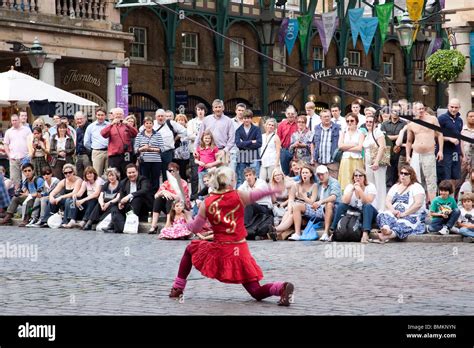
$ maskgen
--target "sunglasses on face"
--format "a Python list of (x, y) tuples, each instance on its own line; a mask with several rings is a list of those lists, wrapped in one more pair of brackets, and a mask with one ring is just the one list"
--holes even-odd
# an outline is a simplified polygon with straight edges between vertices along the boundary
[(364, 177), (364, 175), (362, 174), (354, 174), (354, 177)]
[(400, 175), (403, 176), (410, 176), (410, 173), (406, 172), (400, 172)]
[(73, 173), (73, 171), (64, 171), (63, 174), (68, 175)]
[(355, 120), (347, 120), (346, 123), (355, 123)]
[(42, 175), (50, 175), (53, 173), (49, 172), (47, 172)]

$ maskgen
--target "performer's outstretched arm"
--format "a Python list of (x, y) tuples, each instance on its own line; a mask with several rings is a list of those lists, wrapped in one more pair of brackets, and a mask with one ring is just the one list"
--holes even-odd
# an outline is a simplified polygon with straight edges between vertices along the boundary
[(238, 191), (240, 197), (242, 201), (245, 205), (252, 204), (264, 197), (272, 195), (276, 193), (280, 193), (282, 191), (278, 189), (265, 188), (267, 189), (265, 189), (252, 191), (250, 192)]
[(187, 228), (192, 232), (196, 234), (202, 231), (202, 227), (205, 225), (207, 218), (206, 220), (205, 209), (205, 204), (203, 201), (200, 206), (199, 211), (195, 218), (190, 222), (187, 224)]

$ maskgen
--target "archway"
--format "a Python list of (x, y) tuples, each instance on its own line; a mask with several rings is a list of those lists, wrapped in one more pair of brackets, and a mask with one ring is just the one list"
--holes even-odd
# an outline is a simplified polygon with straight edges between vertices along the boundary
[(131, 93), (131, 99), (129, 105), (129, 112), (134, 113), (137, 118), (137, 122), (140, 126), (143, 122), (143, 118), (148, 115), (154, 117), (155, 113), (157, 109), (162, 108), (162, 104), (158, 100), (152, 96), (146, 93)]

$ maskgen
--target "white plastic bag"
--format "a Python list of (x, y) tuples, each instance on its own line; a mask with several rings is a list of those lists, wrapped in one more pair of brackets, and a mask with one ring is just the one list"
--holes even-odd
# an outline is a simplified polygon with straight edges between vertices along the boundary
[(55, 229), (59, 228), (61, 226), (63, 218), (60, 213), (55, 213), (57, 214), (54, 214), (48, 218), (47, 223), (50, 228)]
[(134, 215), (133, 210), (130, 210), (126, 215), (126, 219), (124, 227), (123, 233), (136, 234), (138, 233), (139, 223), (139, 218), (135, 213)]
[(101, 232), (106, 228), (108, 227), (112, 220), (112, 214), (109, 213), (103, 220), (99, 222), (99, 223), (96, 227), (96, 231), (100, 231)]

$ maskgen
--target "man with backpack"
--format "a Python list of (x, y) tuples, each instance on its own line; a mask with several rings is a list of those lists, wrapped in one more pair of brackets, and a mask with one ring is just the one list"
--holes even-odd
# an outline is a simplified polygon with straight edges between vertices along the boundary
[[(262, 198), (254, 203), (246, 206), (244, 212), (244, 222), (248, 235), (247, 239), (262, 239), (263, 236), (266, 236), (273, 224), (273, 214), (272, 210), (273, 204), (270, 196)], [(248, 192), (259, 190), (268, 189), (267, 183), (263, 180), (256, 177), (256, 169), (249, 167), (244, 169), (245, 182), (237, 188), (238, 190)]]
[(31, 215), (33, 206), (36, 199), (41, 199), (41, 194), (44, 184), (44, 179), (40, 177), (36, 177), (34, 174), (34, 167), (30, 162), (21, 167), (22, 172), (26, 179), (21, 184), (17, 191), (15, 193), (8, 208), (5, 216), (0, 223), (0, 225), (12, 225), (13, 223), (12, 219), (19, 205), (25, 204), (25, 211), (22, 222), (20, 223), (19, 227), (25, 227), (29, 222)]

